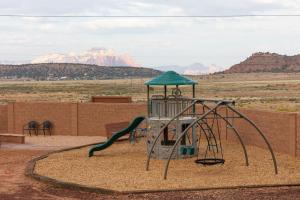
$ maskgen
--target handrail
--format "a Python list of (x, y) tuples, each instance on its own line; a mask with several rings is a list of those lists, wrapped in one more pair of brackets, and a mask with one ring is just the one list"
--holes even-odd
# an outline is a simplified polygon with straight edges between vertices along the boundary
[[(168, 117), (174, 117), (174, 115), (175, 115), (187, 106), (193, 102), (193, 99), (189, 98), (171, 98), (173, 99), (167, 98), (163, 98), (165, 99), (151, 99), (151, 113), (150, 117), (163, 117), (161, 116)], [(179, 103), (179, 107), (177, 106)]]
[(153, 142), (152, 146), (151, 147), (149, 152), (148, 153), (146, 165), (146, 171), (150, 170), (149, 169), (149, 165), (152, 152), (156, 143), (157, 143), (158, 139), (161, 135), (166, 127), (168, 127), (169, 124), (180, 116), (185, 112), (192, 107), (197, 103), (201, 102), (201, 100), (197, 99), (192, 103), (192, 104), (188, 106), (183, 110), (171, 119), (160, 129), (159, 133)]
[(199, 100), (203, 102), (210, 102), (217, 103), (222, 102), (224, 104), (233, 104), (234, 106), (235, 102), (234, 100), (225, 100), (219, 99), (221, 100), (215, 99), (208, 99), (196, 98), (192, 98), (192, 100)]

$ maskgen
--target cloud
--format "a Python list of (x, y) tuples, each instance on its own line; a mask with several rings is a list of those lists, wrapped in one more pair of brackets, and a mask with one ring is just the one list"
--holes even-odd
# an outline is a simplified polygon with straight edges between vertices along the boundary
[(0, 33), (0, 44), (5, 45), (21, 45), (28, 44), (32, 42), (31, 38), (27, 35), (11, 34), (6, 34)]
[[(128, 53), (145, 66), (160, 66), (173, 64), (185, 66), (193, 61), (200, 61), (204, 63), (214, 63), (218, 66), (227, 67), (240, 61), (255, 51), (270, 51), (285, 54), (295, 54), (300, 52), (300, 44), (299, 40), (300, 28), (297, 24), (300, 18), (272, 18), (256, 17), (254, 18), (216, 19), (172, 18), (168, 19), (154, 18), (143, 19), (139, 18), (103, 18), (99, 19), (91, 18), (86, 19), (74, 18), (0, 18), (0, 60), (7, 59), (18, 59), (29, 60), (38, 55), (51, 52), (67, 52), (71, 51), (80, 52), (93, 46), (103, 46), (115, 49), (124, 53)], [(270, 14), (279, 13), (284, 14), (299, 13), (300, 0), (239, 0), (217, 1), (205, 0), (201, 1), (191, 0), (174, 0), (170, 1), (160, 0), (154, 0), (150, 1), (142, 0), (88, 0), (58, 0), (0, 0), (0, 14), (56, 15), (223, 15), (246, 14)], [(196, 73), (198, 69), (185, 69), (190, 73)], [(179, 70), (184, 71), (181, 67)]]
[(106, 29), (125, 28), (154, 28), (159, 26), (163, 24), (162, 23), (156, 20), (151, 20), (147, 19), (143, 20), (139, 19), (128, 19), (124, 20), (120, 19), (113, 19), (109, 20), (93, 20), (86, 22), (82, 22), (82, 27), (93, 30)]

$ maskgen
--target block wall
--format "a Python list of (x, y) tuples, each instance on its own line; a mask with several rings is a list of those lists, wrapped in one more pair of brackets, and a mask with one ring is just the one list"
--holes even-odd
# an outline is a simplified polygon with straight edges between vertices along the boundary
[[(282, 113), (266, 111), (251, 110), (243, 109), (238, 110), (246, 116), (257, 125), (257, 126), (263, 133), (267, 139), (270, 143), (274, 151), (285, 153), (296, 156), (297, 152), (296, 145), (297, 140), (296, 136), (297, 132), (297, 124), (297, 114), (293, 113)], [(237, 129), (241, 136), (245, 144), (253, 145), (264, 148), (267, 148), (266, 144), (263, 139), (253, 126), (252, 126), (247, 122), (243, 120), (239, 119), (234, 119), (234, 125)], [(237, 137), (236, 137), (231, 129), (227, 129), (227, 140), (232, 141), (237, 141)], [(232, 116), (231, 111), (228, 115)]]
[(0, 133), (7, 133), (8, 131), (8, 105), (0, 105)]
[[(21, 134), (24, 125), (30, 121), (35, 120), (41, 122), (48, 119), (54, 123), (53, 135), (69, 135), (92, 136), (106, 136), (105, 124), (130, 121), (135, 117), (141, 115), (146, 115), (147, 111), (146, 104), (130, 103), (54, 103), (44, 102), (40, 103), (34, 102), (18, 102), (0, 106), (0, 133), (10, 133)], [(300, 156), (300, 118), (299, 113), (282, 113), (266, 111), (243, 109), (239, 110), (255, 123), (263, 132), (269, 141), (275, 151), (289, 154), (295, 156)], [(255, 145), (266, 149), (266, 145), (261, 137), (252, 126), (241, 120), (235, 119), (233, 123), (238, 130), (242, 138), (246, 144)], [(231, 130), (226, 128), (226, 124), (221, 122), (221, 137), (230, 141), (237, 141), (236, 137)], [(219, 112), (226, 116), (226, 109)], [(232, 115), (229, 111), (228, 116)]]
[(146, 109), (146, 104), (126, 103), (119, 103), (121, 104), (113, 103), (78, 103), (78, 135), (106, 136), (105, 124), (121, 122), (132, 121), (134, 117), (141, 115), (145, 116), (147, 112)]
[(18, 102), (9, 104), (10, 113), (9, 114), (9, 132), (11, 133), (22, 134), (24, 125), (33, 120), (41, 123), (46, 120), (50, 121), (54, 124), (53, 133), (55, 135), (76, 135), (76, 131), (74, 132), (72, 131), (73, 125), (72, 120), (74, 120), (72, 116), (76, 115), (75, 110), (73, 108), (77, 106), (77, 104), (69, 103), (40, 103), (34, 102), (30, 103), (26, 102)]

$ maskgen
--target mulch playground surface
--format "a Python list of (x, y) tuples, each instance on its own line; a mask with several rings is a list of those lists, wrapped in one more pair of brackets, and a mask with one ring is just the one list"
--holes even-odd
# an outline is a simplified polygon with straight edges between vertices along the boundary
[[(165, 161), (153, 159), (150, 163), (150, 167), (149, 171), (145, 171), (145, 166), (147, 154), (146, 151), (147, 147), (144, 139), (135, 144), (131, 144), (127, 141), (115, 143), (112, 147), (99, 152), (95, 152), (94, 157), (88, 158), (87, 154), (89, 147), (54, 153), (43, 159), (37, 161), (34, 172), (39, 175), (51, 178), (66, 183), (73, 183), (94, 188), (98, 188), (110, 191), (126, 192), (127, 193), (164, 190), (179, 190), (190, 189), (188, 190), (203, 189), (237, 187), (245, 187), (279, 185), (298, 185), (300, 181), (300, 160), (286, 154), (282, 154), (276, 153), (279, 172), (276, 176), (271, 158), (270, 152), (265, 149), (252, 146), (246, 146), (249, 158), (249, 166), (246, 166), (244, 157), (241, 145), (237, 143), (222, 142), (224, 156), (226, 160), (224, 165), (216, 165), (208, 166), (198, 165), (194, 163), (195, 158), (175, 160), (171, 161), (167, 180), (163, 180), (162, 173), (165, 165)], [(202, 155), (205, 151), (206, 144), (203, 144), (200, 153)]]
[(0, 153), (0, 200), (29, 199), (77, 199), (161, 199), (237, 199), (300, 199), (300, 186), (280, 187), (256, 188), (230, 189), (196, 191), (173, 192), (157, 193), (109, 195), (84, 192), (59, 188), (36, 181), (24, 175), (24, 172), (28, 161), (36, 157), (48, 152), (44, 150), (16, 150), (1, 148)]

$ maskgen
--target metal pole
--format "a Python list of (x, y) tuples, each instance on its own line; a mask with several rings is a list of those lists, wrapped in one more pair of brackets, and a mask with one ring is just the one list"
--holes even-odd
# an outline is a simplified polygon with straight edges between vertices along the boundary
[[(192, 87), (192, 97), (194, 100), (195, 96), (195, 84), (193, 84)], [(194, 125), (192, 128), (192, 132), (193, 140), (193, 142), (195, 138), (193, 137), (196, 137), (195, 131), (196, 132)], [(195, 117), (196, 111), (196, 109), (195, 104), (192, 108), (192, 113), (194, 118)]]
[(241, 113), (239, 112), (229, 105), (226, 105), (228, 108), (245, 120), (253, 126), (261, 136), (267, 145), (268, 148), (271, 154), (274, 166), (275, 174), (278, 174), (278, 171), (276, 159), (274, 153), (270, 144), (265, 136), (262, 132), (256, 125), (256, 124), (249, 119)]
[(165, 114), (164, 112), (165, 116), (166, 118), (167, 116), (167, 98), (166, 100), (167, 96), (167, 85), (164, 85), (164, 108)]
[(209, 110), (201, 116), (192, 122), (179, 136), (173, 146), (171, 150), (167, 160), (166, 163), (164, 171), (164, 179), (166, 179), (167, 175), (167, 173), (169, 165), (171, 159), (175, 149), (179, 142), (182, 138), (186, 134), (188, 130), (192, 127), (198, 122), (204, 118), (219, 107), (221, 104), (222, 106), (222, 102), (219, 102), (218, 104)]
[(195, 84), (193, 84), (192, 87), (192, 97), (195, 98)]
[[(194, 100), (195, 96), (195, 84), (193, 84), (192, 87), (192, 97)], [(193, 113), (195, 116), (195, 106), (193, 106)]]
[[(164, 117), (168, 117), (167, 112), (167, 98), (166, 100), (167, 96), (167, 85), (164, 85)], [(164, 138), (164, 144), (167, 145), (168, 145), (168, 128), (167, 126), (164, 130), (164, 136), (163, 134)]]
[(147, 103), (148, 117), (150, 117), (150, 87), (151, 86), (147, 85)]

